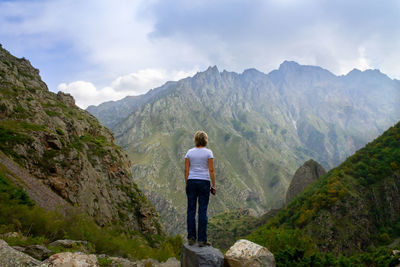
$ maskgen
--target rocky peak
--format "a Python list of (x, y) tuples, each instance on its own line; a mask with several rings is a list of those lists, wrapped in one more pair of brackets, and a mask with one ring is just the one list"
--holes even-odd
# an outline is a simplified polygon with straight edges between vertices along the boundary
[(57, 94), (57, 99), (64, 103), (68, 106), (72, 107), (75, 106), (75, 101), (72, 95), (68, 93), (65, 93), (61, 91), (60, 90)]
[(294, 61), (289, 61), (285, 60), (284, 62), (280, 64), (279, 69), (281, 71), (292, 71), (297, 69), (301, 67), (301, 65)]
[(220, 76), (220, 73), (216, 65), (212, 66), (209, 66), (206, 70), (202, 72), (198, 72), (194, 77), (195, 78), (202, 78), (204, 77), (208, 79), (213, 77), (217, 77)]
[(296, 196), (300, 193), (306, 188), (326, 173), (325, 169), (317, 162), (312, 159), (310, 159), (303, 164), (299, 169), (297, 169), (294, 175), (287, 191), (286, 198), (286, 205)]
[(251, 69), (246, 69), (242, 74), (243, 77), (246, 77), (253, 78), (266, 76), (267, 75), (254, 68), (249, 68)]
[(327, 70), (317, 66), (307, 65), (301, 65), (294, 61), (284, 61), (280, 66), (278, 70), (272, 71), (269, 75), (272, 79), (277, 78), (284, 76), (290, 77), (290, 80), (294, 79), (295, 80), (303, 80), (309, 82), (313, 80), (317, 80), (318, 81), (322, 79), (333, 79), (337, 77)]
[(23, 87), (32, 91), (37, 89), (41, 90), (48, 91), (47, 85), (41, 80), (40, 73), (38, 69), (34, 68), (28, 60), (24, 58), (17, 58), (11, 55), (8, 51), (4, 49), (0, 45), (0, 73), (3, 79), (2, 84), (8, 84), (9, 86), (13, 85)]

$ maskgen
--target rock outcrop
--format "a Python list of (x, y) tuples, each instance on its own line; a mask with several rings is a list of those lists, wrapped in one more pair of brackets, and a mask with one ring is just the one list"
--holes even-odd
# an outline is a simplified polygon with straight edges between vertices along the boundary
[(325, 169), (317, 162), (311, 159), (304, 163), (301, 167), (297, 169), (292, 179), (286, 194), (286, 205), (297, 195), (323, 175), (326, 173)]
[(9, 246), (5, 241), (0, 239), (0, 266), (17, 266), (21, 267), (28, 266), (35, 266), (39, 265), (40, 261), (37, 260), (28, 255), (21, 252)]
[(266, 248), (247, 240), (241, 239), (243, 240), (239, 240), (226, 252), (224, 260), (224, 267), (275, 267), (276, 265), (274, 255)]
[(57, 94), (50, 92), (41, 78), (37, 69), (33, 68), (28, 60), (16, 58), (0, 46), (0, 128), (1, 138), (0, 149), (9, 159), (14, 161), (18, 167), (3, 159), (7, 168), (11, 169), (16, 179), (36, 204), (47, 210), (62, 205), (76, 206), (92, 217), (100, 226), (118, 223), (129, 231), (150, 234), (165, 234), (157, 212), (133, 180), (130, 168), (131, 162), (121, 148), (114, 144), (114, 137), (110, 130), (101, 125), (94, 116), (76, 106), (72, 96), (61, 92)]
[(191, 246), (187, 243), (185, 243), (182, 248), (181, 255), (181, 266), (184, 267), (222, 267), (224, 259), (223, 254), (217, 249), (210, 246), (200, 247), (196, 244), (196, 245)]

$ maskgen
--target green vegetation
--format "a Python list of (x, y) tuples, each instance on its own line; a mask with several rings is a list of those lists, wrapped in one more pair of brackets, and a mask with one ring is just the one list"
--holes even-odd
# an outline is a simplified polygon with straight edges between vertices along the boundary
[(62, 114), (60, 113), (55, 111), (49, 110), (45, 110), (45, 112), (48, 116), (53, 117), (59, 116)]
[(62, 129), (58, 128), (56, 129), (56, 133), (60, 135), (64, 135), (64, 131), (63, 133)]
[(248, 209), (238, 209), (238, 210), (230, 212), (219, 214), (209, 219), (208, 228), (208, 237), (213, 245), (213, 246), (225, 251), (231, 247), (236, 240), (243, 238), (249, 234), (267, 221), (272, 215), (266, 214), (264, 216), (258, 217), (251, 216)]
[(161, 261), (164, 261), (170, 257), (178, 257), (183, 240), (180, 236), (165, 238), (155, 236), (153, 239), (161, 240), (156, 247), (149, 246), (155, 241), (148, 239), (143, 235), (136, 233), (127, 234), (117, 227), (107, 226), (102, 228), (95, 224), (91, 218), (76, 211), (69, 211), (67, 215), (63, 216), (56, 212), (45, 211), (32, 202), (23, 190), (12, 184), (7, 178), (6, 172), (3, 168), (0, 172), (0, 234), (13, 231), (23, 234), (24, 238), (5, 238), (12, 245), (47, 244), (58, 239), (65, 239), (86, 240), (91, 243), (93, 253), (130, 257), (135, 259), (139, 259), (151, 257)]
[(390, 250), (382, 246), (388, 244), (400, 236), (400, 212), (395, 209), (390, 209), (391, 203), (399, 201), (400, 197), (397, 190), (399, 186), (400, 146), (400, 122), (395, 126), (390, 128), (381, 136), (358, 151), (339, 166), (329, 172), (291, 201), (289, 205), (256, 231), (248, 236), (250, 240), (267, 247), (273, 252), (280, 266), (394, 266), (400, 256), (390, 257)]
[(349, 158), (338, 167), (330, 171), (321, 179), (310, 187), (302, 194), (296, 198), (290, 203), (289, 207), (281, 212), (270, 222), (270, 226), (275, 226), (283, 225), (291, 227), (301, 227), (314, 217), (319, 211), (328, 209), (333, 206), (337, 201), (349, 199), (361, 190), (371, 188), (378, 182), (382, 182), (385, 177), (391, 177), (395, 172), (398, 173), (400, 162), (400, 123), (385, 132), (382, 136), (370, 143), (365, 147)]
[(392, 249), (380, 248), (372, 252), (366, 252), (357, 254), (347, 257), (341, 255), (337, 257), (330, 253), (317, 253), (307, 256), (304, 249), (298, 248), (292, 248), (290, 249), (286, 249), (275, 254), (274, 255), (277, 263), (277, 267), (288, 267), (292, 266), (301, 267), (311, 266), (318, 267), (330, 266), (347, 267), (364, 267), (368, 266), (370, 267), (393, 266), (393, 267), (398, 265), (400, 258), (400, 254), (392, 255)]

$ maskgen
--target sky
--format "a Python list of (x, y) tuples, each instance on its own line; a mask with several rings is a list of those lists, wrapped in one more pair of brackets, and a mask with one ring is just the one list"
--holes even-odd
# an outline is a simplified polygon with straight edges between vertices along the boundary
[(128, 95), (140, 95), (171, 80), (179, 80), (215, 65), (221, 70), (240, 72), (249, 68), (255, 68), (266, 73), (278, 68), (284, 60), (292, 60), (301, 64), (321, 66), (337, 75), (345, 74), (354, 69), (379, 69), (391, 78), (400, 79), (400, 1), (338, 0), (202, 0), (195, 1), (187, 0), (52, 0), (6, 1), (0, 0), (0, 44), (15, 56), (28, 58), (34, 67), (39, 69), (42, 77), (51, 91), (56, 92), (60, 90), (72, 94), (80, 107), (84, 108), (107, 101), (120, 99)]

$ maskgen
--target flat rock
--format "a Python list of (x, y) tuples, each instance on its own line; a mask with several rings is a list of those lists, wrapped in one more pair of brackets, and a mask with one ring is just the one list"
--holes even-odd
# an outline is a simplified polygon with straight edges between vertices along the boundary
[(243, 239), (239, 240), (226, 252), (224, 262), (224, 267), (275, 267), (276, 265), (274, 255), (266, 248), (247, 240)]
[(8, 245), (5, 241), (0, 239), (0, 266), (37, 266), (41, 262), (37, 260), (28, 255), (16, 250)]
[(92, 254), (89, 255), (78, 252), (73, 253), (69, 252), (65, 252), (63, 253), (58, 253), (51, 256), (40, 265), (39, 267), (99, 267), (98, 261), (96, 255)]
[(191, 246), (187, 243), (185, 243), (182, 248), (181, 255), (181, 267), (218, 267), (223, 266), (223, 262), (224, 258), (220, 250), (217, 249), (210, 246), (200, 247), (196, 244), (196, 245)]

